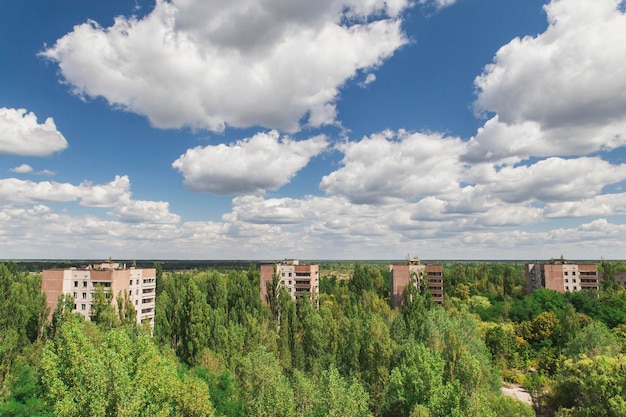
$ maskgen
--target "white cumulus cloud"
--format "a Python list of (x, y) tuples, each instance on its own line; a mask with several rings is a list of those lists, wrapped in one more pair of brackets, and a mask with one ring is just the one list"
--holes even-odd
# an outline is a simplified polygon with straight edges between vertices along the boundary
[(22, 164), (14, 168), (10, 169), (11, 172), (20, 173), (29, 173), (33, 172), (33, 169), (30, 165), (26, 164)]
[(477, 183), (475, 199), (482, 195), (485, 198), (497, 198), (502, 201), (512, 203), (535, 201), (547, 202), (574, 201), (584, 198), (589, 198), (601, 193), (606, 185), (617, 183), (626, 179), (626, 165), (613, 165), (597, 157), (585, 157), (573, 159), (567, 159), (552, 157), (527, 166), (505, 166), (498, 170), (493, 166), (487, 166), (473, 167), (470, 178)]
[(122, 203), (115, 206), (115, 210), (111, 213), (121, 221), (131, 223), (140, 223), (144, 222), (160, 224), (171, 224), (180, 222), (180, 216), (169, 212), (169, 203), (161, 201), (127, 200)]
[(169, 212), (169, 202), (133, 200), (130, 181), (127, 176), (116, 176), (114, 180), (105, 184), (95, 184), (85, 181), (78, 185), (48, 181), (37, 182), (12, 178), (0, 179), (0, 206), (13, 207), (34, 204), (44, 207), (41, 203), (66, 202), (79, 202), (81, 206), (99, 208), (114, 208), (109, 214), (124, 222), (178, 223), (180, 217)]
[(54, 176), (56, 172), (45, 169), (44, 170), (38, 171), (35, 174), (43, 176)]
[(343, 84), (360, 72), (374, 69), (408, 41), (401, 30), (401, 12), (410, 4), (408, 0), (300, 0), (288, 1), (212, 0), (157, 0), (153, 12), (142, 18), (117, 16), (113, 26), (105, 28), (92, 20), (78, 26), (40, 54), (58, 64), (64, 81), (71, 85), (75, 94), (91, 97), (104, 97), (110, 104), (148, 117), (154, 126), (165, 128), (188, 127), (221, 131), (228, 125), (238, 127), (258, 125), (290, 131), (299, 131), (301, 120), (314, 127), (334, 123), (336, 116), (335, 101)]
[(327, 148), (326, 136), (320, 135), (306, 140), (296, 141), (284, 136), (281, 138), (275, 130), (265, 133), (258, 133), (252, 137), (244, 139), (229, 145), (222, 144), (190, 149), (171, 164), (183, 174), (185, 186), (195, 191), (208, 192), (218, 194), (257, 194), (269, 189), (277, 189), (289, 182), (294, 175), (307, 164), (311, 158), (319, 154)]
[(626, 145), (626, 81), (626, 16), (620, 7), (620, 0), (552, 0), (546, 7), (549, 25), (545, 32), (533, 37), (516, 38), (499, 49), (493, 61), (475, 81), (478, 93), (475, 105), (478, 111), (497, 113), (470, 142), (465, 160), (473, 161), (480, 160), (514, 162), (533, 156), (572, 155), (584, 155), (599, 150), (609, 150)]
[(365, 87), (370, 84), (374, 82), (376, 79), (376, 75), (372, 73), (368, 73), (364, 81), (360, 83), (361, 88), (362, 87)]
[(420, 4), (431, 5), (439, 9), (450, 6), (456, 3), (457, 0), (418, 0)]
[(38, 123), (37, 118), (35, 114), (24, 109), (15, 109), (2, 107), (0, 110), (0, 153), (28, 156), (36, 156), (40, 157), (47, 156), (67, 148), (67, 142), (63, 135), (58, 131), (53, 119), (49, 117), (41, 124)]
[(621, 214), (622, 215), (626, 213), (626, 193), (618, 193), (616, 194), (604, 194), (595, 196), (591, 198), (583, 198), (576, 200), (563, 202), (559, 202), (547, 204), (544, 211), (544, 215), (548, 218), (566, 218), (590, 216), (604, 216)]
[(0, 179), (0, 203), (11, 204), (24, 204), (44, 202), (65, 202), (78, 200), (82, 194), (81, 187), (66, 183), (61, 183), (48, 181), (38, 182), (13, 178), (7, 178), (5, 179)]
[(320, 188), (330, 194), (342, 195), (357, 203), (378, 203), (394, 201), (409, 201), (423, 196), (444, 194), (457, 191), (463, 168), (458, 159), (465, 149), (464, 143), (458, 138), (445, 137), (439, 134), (428, 134), (399, 131), (371, 135), (357, 142), (348, 142), (336, 146), (344, 155), (341, 168), (322, 178)]

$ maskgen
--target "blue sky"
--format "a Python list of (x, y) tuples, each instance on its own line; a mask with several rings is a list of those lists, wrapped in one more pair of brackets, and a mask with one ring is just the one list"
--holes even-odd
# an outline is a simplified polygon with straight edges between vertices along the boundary
[(269, 259), (402, 259), (408, 254), (426, 259), (544, 259), (561, 256), (580, 259), (624, 259), (626, 237), (626, 16), (619, 0), (320, 0), (298, 0), (46, 1), (0, 2), (0, 251), (2, 258)]

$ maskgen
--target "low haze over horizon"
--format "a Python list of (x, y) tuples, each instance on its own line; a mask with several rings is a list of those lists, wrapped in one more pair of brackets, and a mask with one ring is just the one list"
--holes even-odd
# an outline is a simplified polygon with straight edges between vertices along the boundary
[(626, 6), (619, 0), (378, 0), (206, 1), (198, 0), (77, 2), (68, 8), (50, 1), (0, 3), (0, 251), (4, 259), (232, 259), (405, 259), (407, 254), (425, 259), (594, 259), (623, 259), (626, 246)]

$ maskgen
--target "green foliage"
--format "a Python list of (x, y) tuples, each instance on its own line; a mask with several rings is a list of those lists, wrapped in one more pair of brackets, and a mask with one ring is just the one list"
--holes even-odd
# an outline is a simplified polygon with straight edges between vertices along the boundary
[(281, 279), (277, 272), (272, 277), (272, 282), (266, 282), (266, 301), (269, 306), (272, 315), (273, 321), (274, 319), (279, 327), (281, 320), (281, 291), (282, 287), (280, 284)]
[(574, 307), (571, 303), (565, 304), (565, 306), (560, 316), (561, 333), (561, 337), (560, 344), (562, 346), (566, 344), (576, 336), (580, 330), (581, 324), (577, 313)]
[(525, 294), (525, 280), (521, 264), (499, 263), (450, 263), (444, 265), (445, 284), (447, 293), (453, 295), (463, 301), (474, 295), (482, 295), (490, 297), (499, 302), (509, 299), (521, 299)]
[(609, 291), (600, 293), (583, 291), (568, 293), (567, 298), (573, 304), (577, 311), (606, 324), (609, 328), (613, 328), (622, 324), (626, 324), (626, 291)]
[(0, 415), (7, 417), (53, 417), (52, 413), (42, 397), (42, 389), (38, 382), (36, 373), (32, 366), (17, 363), (14, 368), (10, 378), (8, 390), (10, 394), (0, 406)]
[(599, 267), (599, 271), (602, 275), (602, 279), (601, 288), (602, 292), (606, 292), (610, 293), (612, 292), (621, 291), (622, 289), (616, 279), (617, 266), (615, 263), (603, 260), (602, 261)]
[(296, 406), (294, 394), (288, 379), (283, 374), (279, 363), (273, 354), (260, 347), (241, 358), (237, 371), (242, 390), (242, 402), (247, 415), (262, 417), (294, 416)]
[(626, 291), (620, 291), (618, 292), (613, 292), (601, 294), (600, 298), (597, 304), (597, 308), (595, 312), (588, 312), (591, 317), (604, 323), (610, 328), (616, 327), (621, 324), (626, 324)]
[(532, 407), (518, 400), (505, 396), (493, 396), (488, 398), (488, 402), (495, 416), (518, 417), (534, 417), (535, 413)]
[(349, 379), (342, 376), (334, 366), (320, 374), (319, 380), (315, 383), (303, 373), (296, 370), (293, 374), (292, 385), (295, 396), (297, 416), (324, 417), (328, 416), (371, 417), (372, 413), (368, 407), (368, 394), (362, 385), (355, 379)]
[(564, 354), (569, 357), (574, 358), (581, 355), (585, 355), (589, 357), (593, 357), (601, 355), (613, 356), (620, 351), (622, 346), (614, 334), (603, 323), (595, 322), (584, 328), (573, 337), (567, 344), (564, 350)]
[(361, 379), (370, 393), (371, 399), (371, 408), (376, 411), (380, 408), (384, 400), (384, 394), (389, 382), (390, 374), (390, 367), (395, 346), (392, 342), (388, 325), (379, 315), (372, 315), (363, 324), (364, 332), (368, 335), (361, 344), (360, 365), (360, 371)]
[(154, 334), (159, 342), (167, 344), (174, 350), (181, 361), (190, 365), (196, 364), (203, 349), (208, 348), (219, 353), (229, 362), (239, 355), (255, 347), (253, 341), (269, 335), (275, 340), (265, 329), (269, 325), (261, 312), (259, 292), (260, 284), (257, 272), (249, 271), (231, 271), (226, 277), (217, 272), (192, 274), (188, 272), (163, 276), (161, 294), (157, 297)]
[(416, 340), (422, 340), (424, 331), (424, 323), (427, 313), (435, 305), (430, 294), (423, 285), (419, 287), (416, 282), (417, 277), (412, 277), (410, 284), (405, 287), (404, 292), (404, 303), (401, 308), (401, 315), (404, 321), (404, 328), (408, 337), (412, 337)]
[(496, 392), (499, 388), (498, 370), (493, 367), (491, 356), (479, 331), (474, 317), (466, 313), (454, 316), (441, 309), (432, 309), (427, 317), (425, 328), (425, 335), (424, 339), (430, 347), (440, 353), (446, 364), (444, 371), (444, 381), (451, 383), (458, 380), (464, 393), (485, 389), (491, 392)]
[(43, 388), (48, 403), (57, 417), (100, 416), (213, 416), (208, 387), (199, 379), (186, 375), (178, 376), (177, 363), (174, 356), (160, 353), (149, 335), (140, 333), (129, 333), (129, 329), (119, 328), (101, 333), (99, 329), (88, 323), (68, 321), (58, 330), (53, 341), (46, 348), (41, 363)]
[(210, 337), (209, 329), (206, 325), (210, 314), (210, 308), (206, 301), (206, 296), (201, 293), (193, 279), (187, 281), (186, 295), (185, 300), (182, 306), (181, 319), (184, 320), (184, 327), (185, 333), (181, 335), (177, 351), (179, 357), (184, 363), (191, 364), (197, 363), (198, 356), (207, 345)]
[[(19, 273), (15, 266), (0, 266), (0, 302), (17, 312), (15, 317), (0, 316), (0, 361), (4, 384), (0, 406), (0, 415), (24, 415), (25, 406), (33, 411), (64, 416), (84, 415), (157, 416), (191, 415), (244, 416), (446, 416), (532, 416), (530, 407), (500, 395), (500, 373), (520, 382), (524, 380), (539, 402), (545, 387), (549, 404), (562, 416), (623, 415), (625, 380), (619, 373), (623, 360), (620, 352), (626, 344), (626, 297), (623, 291), (580, 292), (563, 294), (543, 289), (523, 298), (524, 284), (520, 265), (456, 263), (444, 266), (447, 297), (443, 308), (435, 305), (426, 289), (408, 285), (402, 309), (389, 309), (387, 265), (372, 263), (352, 265), (336, 263), (337, 274), (321, 278), (319, 308), (301, 299), (295, 304), (288, 293), (279, 290), (270, 304), (261, 303), (259, 271), (254, 267), (226, 270), (159, 272), (154, 339), (134, 325), (118, 326), (135, 322), (126, 295), (118, 293), (116, 310), (99, 290), (91, 324), (71, 312), (74, 302), (71, 296), (61, 298), (45, 334), (47, 312), (39, 294), (38, 279)], [(576, 398), (589, 386), (604, 393), (604, 397)]]
[(120, 292), (116, 298), (117, 304), (117, 308), (118, 316), (120, 324), (125, 325), (132, 325), (136, 324), (137, 315), (136, 310), (129, 295), (128, 291), (124, 290), (124, 293)]
[(99, 325), (104, 329), (110, 329), (119, 325), (120, 321), (118, 316), (114, 308), (111, 303), (111, 294), (105, 291), (101, 285), (97, 285), (96, 288), (91, 306), (90, 317), (91, 321)]
[(163, 268), (161, 264), (157, 262), (154, 265), (156, 276), (155, 275), (156, 291), (156, 295), (157, 297), (161, 294), (162, 288)]
[(301, 341), (304, 357), (304, 370), (310, 372), (317, 373), (321, 370), (316, 367), (323, 369), (328, 367), (330, 359), (326, 357), (326, 352), (329, 342), (327, 337), (328, 335), (324, 326), (324, 321), (318, 312), (313, 308), (308, 300), (301, 297), (298, 301), (298, 318), (301, 328)]
[(340, 375), (336, 368), (332, 367), (328, 371), (324, 371), (322, 375), (321, 402), (319, 415), (331, 417), (370, 417), (372, 415), (368, 408), (368, 395), (364, 388), (357, 380), (347, 381)]
[(6, 384), (11, 378), (14, 363), (24, 348), (30, 344), (44, 337), (45, 322), (48, 314), (48, 310), (45, 297), (41, 292), (41, 277), (19, 272), (16, 264), (11, 262), (7, 264), (0, 263), (0, 397), (7, 394)]
[(244, 417), (245, 415), (239, 396), (239, 392), (231, 372), (227, 370), (223, 370), (219, 375), (207, 368), (199, 366), (193, 368), (193, 374), (205, 381), (209, 388), (211, 401), (215, 410), (216, 416)]
[(443, 388), (443, 375), (446, 364), (443, 358), (436, 352), (432, 352), (422, 344), (408, 342), (401, 346), (394, 360), (395, 365), (391, 371), (387, 402), (387, 416), (408, 416), (416, 404), (428, 405), (431, 398), (435, 397)]
[(358, 298), (360, 298), (365, 291), (370, 291), (374, 288), (374, 284), (371, 273), (368, 268), (363, 268), (359, 263), (355, 263), (352, 275), (348, 283), (348, 288), (352, 294)]
[(485, 338), (485, 343), (491, 353), (492, 357), (497, 361), (503, 361), (511, 357), (512, 353), (515, 349), (515, 340), (513, 335), (505, 331), (502, 327), (497, 325), (486, 331)]
[(531, 398), (533, 405), (537, 409), (541, 409), (543, 404), (546, 391), (545, 387), (547, 382), (546, 377), (542, 373), (538, 372), (529, 372), (524, 380), (524, 388), (529, 394)]
[(538, 315), (532, 322), (532, 335), (529, 341), (538, 345), (545, 346), (555, 346), (560, 338), (560, 321), (556, 313), (547, 311)]
[(612, 329), (612, 331), (617, 341), (620, 343), (622, 352), (626, 352), (626, 325), (622, 324)]
[[(565, 295), (552, 290), (544, 289), (533, 291), (530, 295), (518, 300), (515, 300), (511, 305), (510, 317), (512, 321), (517, 322), (528, 320), (532, 321), (542, 313), (547, 312), (555, 313), (563, 310), (566, 303)], [(580, 311), (577, 306), (576, 310)]]
[(626, 365), (626, 358), (620, 354), (614, 357), (600, 355), (594, 358), (583, 357), (579, 359), (569, 359), (565, 361), (556, 378), (556, 383), (550, 401), (553, 406), (564, 408), (557, 414), (561, 416), (584, 417), (616, 417), (626, 415), (626, 374), (622, 371)]

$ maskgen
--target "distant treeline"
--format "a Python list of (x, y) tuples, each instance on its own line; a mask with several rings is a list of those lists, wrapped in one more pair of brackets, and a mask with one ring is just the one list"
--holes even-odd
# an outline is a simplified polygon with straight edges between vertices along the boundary
[[(207, 269), (226, 270), (247, 270), (252, 265), (258, 266), (259, 264), (268, 262), (270, 261), (230, 260), (155, 260), (149, 259), (133, 260), (113, 259), (114, 262), (124, 263), (129, 267), (134, 265), (139, 268), (144, 268), (153, 267), (158, 263), (164, 271), (203, 270)], [(51, 269), (77, 267), (105, 262), (109, 259), (68, 259), (66, 260), (13, 260), (21, 271), (34, 272), (39, 272), (44, 269)]]
[[(128, 266), (134, 265), (140, 268), (154, 267), (158, 263), (164, 271), (204, 270), (211, 269), (223, 271), (232, 270), (246, 270), (252, 265), (257, 267), (262, 264), (279, 262), (281, 259), (253, 260), (194, 260), (152, 259), (112, 259), (116, 262), (124, 263)], [(20, 270), (26, 272), (39, 272), (44, 269), (49, 269), (77, 267), (109, 261), (102, 258), (100, 259), (38, 259), (16, 260), (0, 260), (0, 262), (15, 262)], [(301, 262), (320, 265), (321, 274), (325, 275), (324, 270), (351, 272), (353, 265), (357, 263), (366, 266), (384, 266), (406, 262), (406, 258), (397, 260), (301, 260)], [(497, 264), (521, 264), (536, 262), (536, 260), (423, 260), (423, 263), (440, 264), (448, 265), (453, 264), (478, 264), (482, 263)], [(571, 260), (571, 262), (586, 263), (597, 263), (599, 260)]]

